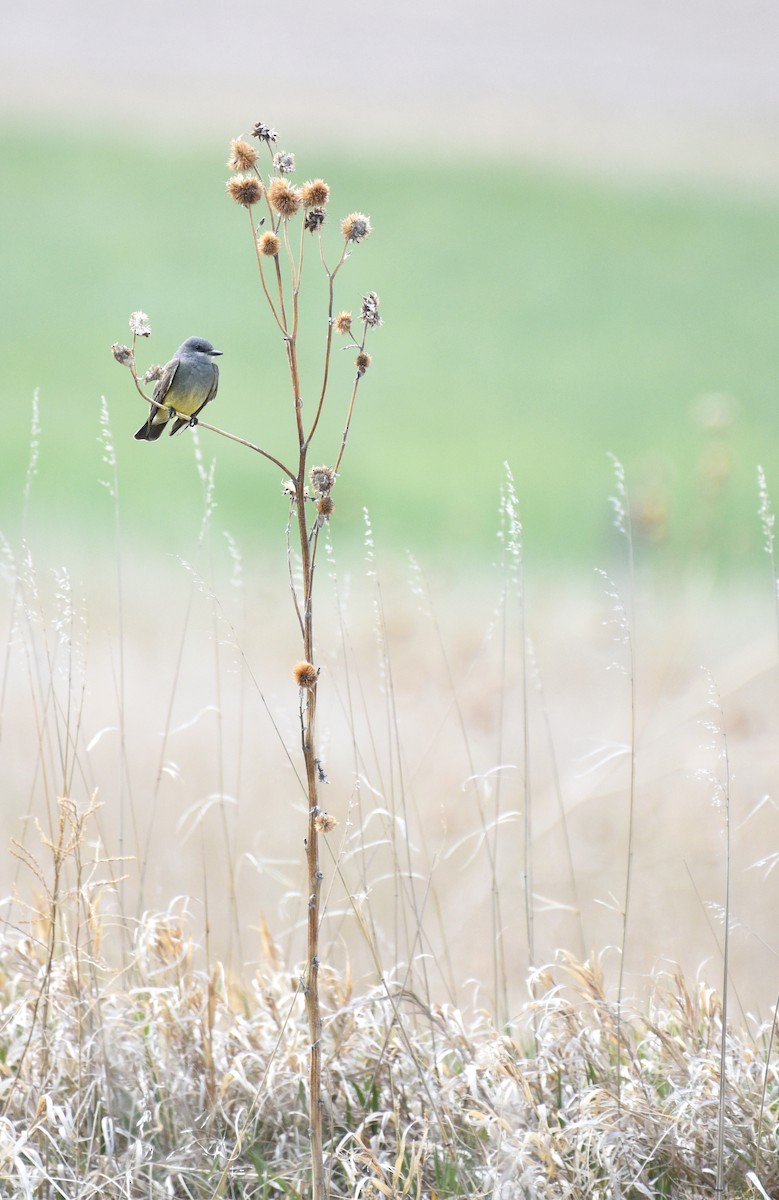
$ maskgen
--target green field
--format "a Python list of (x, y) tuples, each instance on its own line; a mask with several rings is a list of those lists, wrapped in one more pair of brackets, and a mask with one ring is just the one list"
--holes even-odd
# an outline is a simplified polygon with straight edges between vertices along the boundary
[[(357, 308), (363, 291), (379, 291), (385, 324), (372, 340), (373, 365), (363, 385), (338, 495), (337, 538), (360, 536), (364, 504), (384, 545), (459, 563), (493, 556), (502, 465), (507, 459), (517, 480), (529, 556), (548, 564), (601, 562), (609, 547), (610, 450), (623, 460), (636, 507), (646, 514), (648, 554), (671, 565), (700, 558), (739, 566), (760, 563), (755, 467), (762, 461), (771, 487), (779, 491), (775, 404), (779, 364), (775, 327), (779, 305), (779, 201), (663, 191), (533, 173), (510, 164), (480, 165), (473, 151), (457, 161), (389, 158), (356, 147), (352, 156), (297, 145), (299, 180), (322, 174), (333, 189), (327, 243), (337, 255), (339, 218), (355, 208), (370, 213), (375, 231), (340, 275), (339, 307)], [(0, 489), (3, 528), (14, 530), (20, 511), (33, 389), (39, 388), (43, 427), (40, 468), (33, 496), (33, 520), (77, 542), (109, 513), (98, 439), (100, 395), (108, 400), (119, 460), (125, 537), (176, 546), (179, 512), (202, 502), (187, 437), (151, 446), (132, 442), (144, 410), (127, 373), (111, 361), (110, 344), (128, 339), (127, 316), (138, 307), (150, 314), (154, 332), (146, 361), (163, 361), (192, 332), (208, 337), (225, 352), (215, 422), (289, 457), (294, 432), (284, 357), (256, 279), (245, 214), (225, 196), (227, 141), (150, 147), (103, 135), (51, 134), (7, 129), (2, 133), (5, 314), (0, 325), (5, 452)], [(278, 475), (235, 446), (206, 438), (206, 452), (217, 456), (217, 493), (222, 524), (268, 543), (284, 524)], [(305, 269), (304, 398), (314, 395), (321, 368), (323, 274), (313, 253)], [(319, 445), (322, 460), (334, 459), (352, 376), (352, 356), (338, 355), (329, 412)], [(729, 399), (706, 407), (712, 393)]]

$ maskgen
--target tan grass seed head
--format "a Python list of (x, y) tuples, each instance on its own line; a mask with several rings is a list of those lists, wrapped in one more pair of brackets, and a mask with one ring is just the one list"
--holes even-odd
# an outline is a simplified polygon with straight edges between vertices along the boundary
[(372, 228), (369, 217), (359, 212), (356, 212), (349, 215), (342, 221), (341, 226), (342, 233), (346, 240), (357, 243), (368, 237), (372, 231)]
[(260, 201), (263, 190), (260, 180), (256, 176), (234, 175), (227, 183), (227, 189), (229, 194), (235, 202), (246, 208), (252, 207)]
[(268, 185), (268, 198), (272, 208), (284, 218), (293, 217), (301, 207), (301, 198), (299, 190), (282, 177), (274, 177)]
[(277, 235), (267, 230), (259, 239), (258, 244), (259, 251), (263, 256), (272, 257), (278, 255), (281, 245), (280, 240)]
[(347, 311), (340, 311), (334, 320), (334, 327), (339, 334), (344, 335), (351, 333), (352, 315)]
[(301, 191), (302, 201), (305, 208), (323, 207), (329, 202), (330, 190), (326, 182), (320, 179), (306, 181), (302, 186)]
[(296, 683), (299, 688), (310, 689), (314, 687), (317, 681), (318, 672), (314, 665), (307, 661), (302, 660), (296, 663), (293, 669), (293, 675)]
[(330, 519), (335, 509), (335, 505), (330, 494), (321, 496), (316, 502), (316, 507), (318, 514), (318, 522), (320, 526), (326, 521)]
[(258, 159), (258, 154), (254, 147), (244, 140), (239, 138), (231, 141), (230, 155), (227, 161), (227, 166), (234, 171), (248, 171), (254, 167)]

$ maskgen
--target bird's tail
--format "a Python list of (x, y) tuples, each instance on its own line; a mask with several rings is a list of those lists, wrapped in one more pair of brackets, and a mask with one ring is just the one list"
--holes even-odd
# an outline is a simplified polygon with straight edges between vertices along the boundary
[(164, 431), (167, 422), (153, 423), (150, 417), (138, 431), (134, 435), (135, 440), (142, 440), (153, 441), (158, 439)]

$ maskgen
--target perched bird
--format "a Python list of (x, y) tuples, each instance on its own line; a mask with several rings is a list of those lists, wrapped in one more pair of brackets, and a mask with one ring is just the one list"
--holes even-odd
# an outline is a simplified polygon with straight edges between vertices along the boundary
[[(187, 425), (195, 423), (195, 418), (217, 393), (219, 371), (213, 357), (221, 355), (206, 339), (191, 336), (180, 346), (175, 355), (166, 365), (153, 391), (153, 400), (170, 407), (159, 408), (153, 403), (147, 420), (134, 436), (136, 440), (152, 441), (159, 438), (168, 422), (172, 419), (171, 436)], [(185, 414), (179, 417), (177, 413)]]

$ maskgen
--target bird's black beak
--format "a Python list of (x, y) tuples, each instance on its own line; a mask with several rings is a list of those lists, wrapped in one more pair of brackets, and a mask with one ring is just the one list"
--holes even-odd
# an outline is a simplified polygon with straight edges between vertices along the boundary
[(209, 356), (222, 356), (223, 352), (216, 350), (213, 350), (209, 351)]

